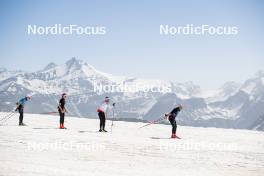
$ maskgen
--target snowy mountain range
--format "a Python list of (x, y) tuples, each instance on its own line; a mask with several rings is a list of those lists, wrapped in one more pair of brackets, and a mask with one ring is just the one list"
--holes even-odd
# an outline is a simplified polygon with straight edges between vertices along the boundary
[[(92, 66), (76, 58), (72, 58), (63, 65), (57, 65), (53, 63), (48, 64), (44, 69), (35, 72), (11, 71), (4, 69), (0, 69), (0, 111), (9, 111), (13, 109), (15, 103), (21, 97), (28, 95), (33, 95), (33, 98), (26, 108), (26, 112), (35, 113), (55, 112), (61, 92), (65, 92), (69, 95), (67, 106), (71, 115), (82, 117), (97, 117), (96, 110), (97, 106), (101, 103), (105, 96), (110, 96), (117, 104), (115, 113), (117, 118), (127, 118), (150, 120), (158, 118), (178, 104), (181, 103), (186, 106), (185, 110), (179, 115), (178, 120), (181, 125), (202, 126), (208, 126), (228, 128), (238, 128), (262, 130), (264, 129), (263, 117), (264, 113), (264, 72), (260, 71), (253, 77), (240, 84), (233, 82), (228, 82), (217, 90), (209, 91), (205, 92), (198, 86), (191, 82), (181, 83), (159, 80), (154, 80), (112, 75), (97, 70)], [(94, 82), (104, 85), (119, 85), (124, 84), (133, 85), (151, 85), (155, 90), (161, 87), (169, 87), (171, 91), (167, 92), (136, 91), (132, 92), (113, 92), (107, 93), (94, 91)], [(109, 112), (109, 117), (113, 114)]]

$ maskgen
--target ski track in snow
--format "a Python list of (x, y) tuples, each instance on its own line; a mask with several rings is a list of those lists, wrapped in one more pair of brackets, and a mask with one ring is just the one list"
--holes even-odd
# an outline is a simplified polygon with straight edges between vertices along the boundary
[[(15, 175), (27, 176), (36, 175), (51, 176), (55, 175), (72, 176), (101, 176), (105, 175), (112, 176), (123, 175), (152, 176), (169, 175), (173, 176), (177, 175), (218, 176), (228, 175), (233, 176), (237, 175), (242, 176), (262, 176), (264, 172), (264, 133), (255, 131), (226, 129), (188, 127), (178, 126), (178, 135), (183, 139), (169, 139), (171, 127), (167, 125), (152, 125), (141, 129), (137, 129), (144, 123), (124, 122), (115, 122), (113, 128), (113, 132), (105, 133), (101, 133), (97, 132), (100, 120), (69, 117), (66, 116), (65, 126), (69, 128), (65, 130), (58, 129), (59, 116), (31, 114), (25, 114), (24, 121), (27, 125), (22, 127), (17, 126), (18, 120), (18, 114), (17, 114), (8, 121), (6, 125), (0, 127), (0, 175), (10, 176)], [(111, 122), (107, 121), (107, 129), (110, 130)], [(8, 113), (0, 113), (1, 118)]]

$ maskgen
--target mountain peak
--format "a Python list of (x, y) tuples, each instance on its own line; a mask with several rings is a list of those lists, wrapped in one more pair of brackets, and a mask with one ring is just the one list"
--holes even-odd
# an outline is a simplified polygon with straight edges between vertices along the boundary
[(67, 64), (65, 65), (70, 66), (75, 65), (79, 65), (83, 64), (83, 61), (78, 59), (75, 58), (77, 57), (73, 57), (65, 63)]
[(57, 66), (58, 65), (53, 62), (49, 63), (44, 69), (44, 70), (48, 70), (53, 68)]
[(71, 58), (71, 59), (66, 62), (66, 65), (69, 71), (79, 70), (83, 67), (81, 66), (85, 64), (84, 63), (82, 60), (79, 60), (74, 57)]
[(66, 65), (68, 69), (73, 71), (74, 70), (81, 70), (81, 69), (85, 72), (91, 74), (91, 71), (94, 75), (95, 72), (98, 72), (94, 67), (89, 64), (88, 65), (85, 61), (77, 59), (74, 57), (73, 57), (65, 63), (67, 64)]

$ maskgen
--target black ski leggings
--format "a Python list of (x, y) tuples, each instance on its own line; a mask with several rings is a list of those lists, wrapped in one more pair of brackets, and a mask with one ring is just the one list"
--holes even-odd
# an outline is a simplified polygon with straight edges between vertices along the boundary
[(18, 111), (19, 109), (19, 124), (22, 124), (23, 122), (23, 107), (19, 107)]
[(63, 113), (60, 111), (59, 110), (60, 120), (60, 124), (64, 124), (64, 121), (65, 113)]
[(105, 117), (105, 113), (103, 112), (99, 112), (98, 114), (100, 121), (100, 130), (104, 130), (105, 128), (105, 121), (106, 121)]
[(174, 118), (169, 118), (169, 120), (172, 126), (172, 134), (175, 134), (177, 129), (177, 124), (175, 118), (173, 119)]

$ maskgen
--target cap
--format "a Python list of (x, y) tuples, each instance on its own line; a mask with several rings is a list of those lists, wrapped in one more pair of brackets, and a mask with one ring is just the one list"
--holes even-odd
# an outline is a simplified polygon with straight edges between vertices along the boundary
[(109, 102), (110, 100), (111, 99), (107, 96), (106, 98), (105, 96), (105, 102)]

